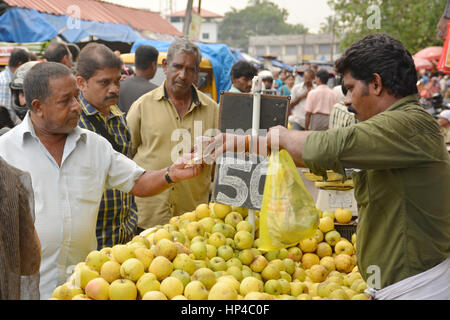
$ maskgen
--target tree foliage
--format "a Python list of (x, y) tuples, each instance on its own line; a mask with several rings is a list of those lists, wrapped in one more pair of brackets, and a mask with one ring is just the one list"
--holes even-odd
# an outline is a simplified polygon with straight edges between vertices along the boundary
[(307, 33), (308, 29), (301, 24), (292, 25), (286, 22), (289, 12), (285, 9), (279, 7), (274, 3), (267, 0), (251, 0), (245, 9), (239, 10), (233, 8), (225, 14), (223, 22), (220, 27), (219, 39), (230, 46), (241, 48), (248, 50), (249, 40), (250, 36), (293, 34), (300, 34)]
[(386, 0), (328, 0), (328, 4), (335, 13), (335, 22), (332, 26), (337, 36), (342, 40), (340, 45), (342, 50), (348, 47), (353, 43), (366, 35), (376, 33), (385, 33), (401, 41), (409, 51), (413, 54), (426, 47), (436, 45), (441, 46), (443, 41), (436, 39), (437, 32), (436, 25), (444, 10), (445, 5), (445, 1), (441, 0), (416, 0), (412, 1)]

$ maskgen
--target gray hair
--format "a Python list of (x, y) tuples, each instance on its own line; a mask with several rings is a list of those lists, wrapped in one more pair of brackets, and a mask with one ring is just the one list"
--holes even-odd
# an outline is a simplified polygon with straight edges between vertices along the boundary
[(54, 62), (43, 62), (37, 64), (30, 69), (27, 73), (25, 77), (23, 87), (27, 106), (31, 111), (31, 105), (33, 100), (37, 99), (40, 101), (45, 101), (52, 93), (49, 84), (50, 80), (59, 78), (67, 76), (73, 76), (72, 72), (69, 68), (64, 65), (60, 63)]
[(167, 56), (167, 63), (170, 63), (172, 61), (173, 57), (176, 53), (182, 52), (190, 54), (196, 55), (197, 59), (197, 69), (199, 68), (202, 57), (201, 52), (198, 46), (195, 44), (184, 38), (177, 38), (177, 39), (173, 41), (170, 45), (168, 49)]

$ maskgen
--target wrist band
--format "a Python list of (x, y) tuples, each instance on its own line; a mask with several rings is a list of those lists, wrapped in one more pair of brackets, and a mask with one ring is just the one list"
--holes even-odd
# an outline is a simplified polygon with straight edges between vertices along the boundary
[(170, 166), (169, 166), (166, 171), (165, 175), (164, 176), (169, 185), (175, 183), (170, 177), (169, 174)]

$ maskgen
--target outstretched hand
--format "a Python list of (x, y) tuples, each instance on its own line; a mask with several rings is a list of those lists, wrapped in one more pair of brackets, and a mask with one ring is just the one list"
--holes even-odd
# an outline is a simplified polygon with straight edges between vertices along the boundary
[(194, 162), (194, 154), (189, 153), (181, 155), (170, 168), (169, 175), (174, 182), (177, 182), (183, 180), (190, 179), (197, 176), (201, 173), (202, 169), (202, 165)]

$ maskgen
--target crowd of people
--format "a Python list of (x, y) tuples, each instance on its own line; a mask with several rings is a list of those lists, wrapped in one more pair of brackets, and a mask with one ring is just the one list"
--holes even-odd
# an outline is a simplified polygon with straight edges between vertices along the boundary
[[(217, 153), (234, 149), (245, 136), (219, 134), (219, 105), (195, 86), (202, 56), (198, 46), (182, 37), (171, 42), (162, 64), (166, 79), (160, 86), (152, 84), (158, 53), (154, 47), (142, 46), (137, 49), (134, 75), (124, 75), (123, 62), (117, 54), (103, 44), (93, 43), (87, 45), (74, 57), (68, 46), (60, 43), (50, 44), (44, 55), (46, 62), (32, 61), (27, 51), (18, 48), (13, 51), (7, 68), (0, 75), (0, 102), (5, 108), (1, 118), (4, 129), (0, 138), (0, 173), (17, 186), (0, 185), (0, 191), (18, 187), (23, 196), (6, 192), (0, 196), (2, 213), (16, 210), (22, 219), (27, 216), (25, 239), (33, 244), (26, 247), (18, 246), (15, 255), (17, 271), (0, 268), (0, 298), (5, 299), (32, 297), (49, 298), (55, 288), (66, 280), (75, 265), (84, 259), (90, 251), (127, 242), (142, 230), (167, 223), (173, 217), (194, 209), (198, 204), (208, 202), (213, 173), (210, 165), (192, 163), (192, 149), (183, 147), (179, 142), (186, 139), (190, 148), (198, 136), (208, 136)], [(437, 121), (419, 106), (418, 78), (411, 55), (399, 41), (383, 34), (374, 34), (355, 42), (335, 64), (337, 72), (342, 78), (342, 84), (334, 88), (328, 87), (329, 73), (324, 69), (309, 68), (303, 72), (303, 81), (295, 84), (296, 77), (283, 70), (277, 75), (266, 70), (260, 71), (266, 93), (291, 96), (290, 129), (282, 127), (270, 128), (265, 145), (270, 146), (274, 136), (279, 136), (279, 146), (289, 152), (297, 166), (310, 168), (315, 174), (322, 175), (329, 169), (345, 175), (345, 168), (358, 168), (354, 175), (360, 219), (358, 227), (358, 262), (361, 274), (367, 279), (369, 266), (378, 265), (381, 269), (382, 290), (372, 292), (375, 299), (404, 297), (440, 298), (449, 292), (444, 280), (449, 277), (450, 209), (450, 159), (438, 124), (448, 126), (449, 122)], [(232, 92), (249, 93), (258, 70), (248, 62), (239, 61), (231, 69)], [(11, 274), (35, 275), (39, 264), (39, 287), (27, 286), (28, 294), (11, 289)]]

